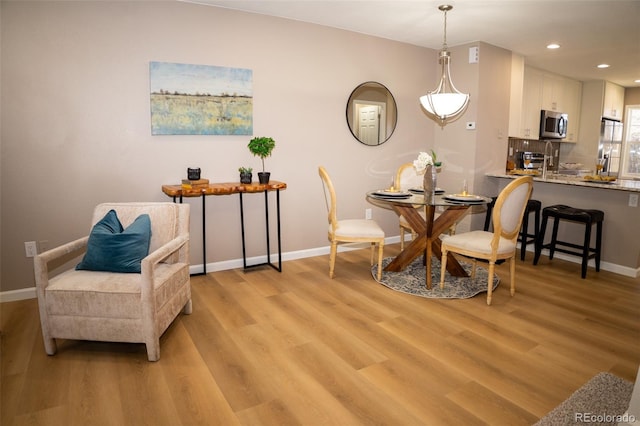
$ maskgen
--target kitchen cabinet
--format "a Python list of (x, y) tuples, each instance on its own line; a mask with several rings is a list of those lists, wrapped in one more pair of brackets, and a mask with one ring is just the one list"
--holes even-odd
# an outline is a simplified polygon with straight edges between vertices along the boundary
[(602, 116), (604, 117), (621, 120), (624, 110), (624, 101), (625, 89), (619, 85), (606, 81), (604, 83), (603, 108)]
[(522, 113), (520, 131), (519, 136), (532, 139), (539, 139), (540, 112), (542, 103), (542, 94), (543, 74), (536, 69), (525, 67), (523, 80)]
[[(540, 111), (544, 109), (568, 113), (568, 126), (567, 137), (561, 141), (570, 142), (576, 142), (578, 138), (578, 133), (581, 109), (582, 83), (578, 81), (530, 67), (525, 66), (523, 71), (522, 86), (521, 108), (512, 108), (510, 118), (510, 136), (529, 139), (539, 139)], [(512, 101), (518, 102), (518, 98), (512, 97)]]
[(558, 76), (549, 74), (542, 74), (542, 102), (541, 109), (550, 110), (560, 112), (566, 112), (563, 106), (564, 100), (564, 79)]
[(579, 131), (581, 118), (582, 86), (582, 82), (570, 79), (564, 79), (563, 91), (564, 89), (561, 112), (568, 113), (568, 122), (567, 137), (562, 141), (569, 142), (578, 142)]
[(603, 117), (621, 120), (624, 107), (624, 88), (613, 83), (602, 80), (590, 81), (583, 83), (581, 112), (580, 137), (581, 152), (586, 158), (595, 159), (598, 155), (598, 149), (600, 134), (601, 121)]

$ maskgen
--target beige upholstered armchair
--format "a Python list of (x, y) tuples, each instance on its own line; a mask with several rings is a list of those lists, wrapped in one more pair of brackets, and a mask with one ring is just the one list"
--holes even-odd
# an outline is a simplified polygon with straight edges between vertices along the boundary
[[(38, 255), (34, 259), (35, 279), (45, 350), (50, 356), (57, 352), (56, 339), (88, 340), (118, 342), (145, 343), (149, 361), (157, 361), (160, 357), (159, 338), (181, 311), (189, 315), (192, 309), (189, 266), (189, 205), (170, 203), (107, 203), (96, 206), (93, 216), (91, 234)], [(150, 240), (147, 232), (148, 254), (138, 264), (139, 273), (110, 272), (103, 270), (92, 270), (90, 266), (82, 270), (73, 267), (54, 276), (49, 271), (84, 253), (83, 264), (89, 256), (87, 248), (92, 251), (95, 225), (110, 215), (118, 218), (125, 233), (134, 227), (141, 215), (145, 217), (147, 230), (150, 222)], [(99, 262), (108, 261), (110, 256), (95, 256)]]

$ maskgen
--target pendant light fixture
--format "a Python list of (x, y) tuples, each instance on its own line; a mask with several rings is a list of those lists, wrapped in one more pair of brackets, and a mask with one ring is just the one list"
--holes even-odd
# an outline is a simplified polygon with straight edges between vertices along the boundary
[(429, 92), (425, 95), (420, 97), (420, 101), (425, 110), (433, 116), (442, 128), (449, 122), (453, 121), (458, 118), (465, 110), (468, 104), (469, 98), (469, 94), (465, 94), (458, 91), (455, 87), (451, 79), (450, 70), (450, 62), (451, 56), (448, 49), (446, 35), (447, 24), (446, 17), (447, 13), (454, 7), (450, 5), (441, 5), (437, 8), (444, 13), (444, 36), (443, 47), (439, 54), (439, 63), (441, 66), (441, 75), (439, 84), (435, 90)]

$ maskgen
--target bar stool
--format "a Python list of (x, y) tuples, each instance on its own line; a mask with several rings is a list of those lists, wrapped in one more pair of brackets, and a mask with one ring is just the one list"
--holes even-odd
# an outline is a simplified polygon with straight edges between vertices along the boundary
[[(538, 238), (540, 227), (540, 218), (542, 207), (542, 203), (538, 200), (530, 199), (527, 204), (524, 214), (521, 231), (518, 240), (521, 244), (521, 251), (520, 256), (523, 261), (525, 260), (526, 246), (531, 243), (535, 243)], [(492, 211), (496, 201), (497, 197), (492, 197), (492, 201), (487, 205), (487, 209), (484, 226), (484, 231), (489, 231), (489, 227), (491, 222)], [(532, 212), (534, 215), (534, 228), (532, 233), (529, 232), (529, 217)]]
[[(536, 245), (534, 260), (533, 264), (536, 265), (539, 259), (542, 249), (546, 248), (549, 249), (549, 259), (553, 259), (555, 251), (582, 257), (582, 269), (581, 274), (582, 278), (586, 278), (588, 259), (595, 258), (596, 271), (600, 270), (601, 247), (602, 235), (602, 229), (604, 218), (604, 212), (600, 210), (582, 209), (572, 207), (564, 205), (553, 205), (544, 208), (542, 212), (542, 225)], [(577, 244), (557, 240), (557, 234), (560, 220), (566, 220), (581, 223), (585, 225), (584, 241), (582, 246)], [(553, 218), (554, 221), (551, 242), (544, 245), (544, 239), (548, 218)], [(590, 247), (591, 231), (594, 222), (596, 225), (596, 241), (595, 248)], [(572, 250), (556, 247), (559, 246), (568, 247), (577, 250)]]

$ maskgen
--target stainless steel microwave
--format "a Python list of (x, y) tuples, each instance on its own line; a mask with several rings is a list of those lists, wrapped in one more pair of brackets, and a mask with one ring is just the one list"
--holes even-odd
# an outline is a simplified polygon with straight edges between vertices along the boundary
[(566, 137), (567, 132), (568, 116), (567, 114), (548, 110), (541, 110), (539, 139), (562, 139)]

